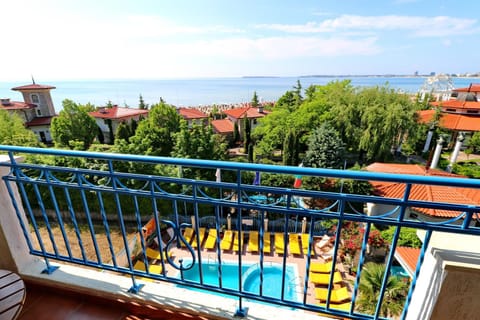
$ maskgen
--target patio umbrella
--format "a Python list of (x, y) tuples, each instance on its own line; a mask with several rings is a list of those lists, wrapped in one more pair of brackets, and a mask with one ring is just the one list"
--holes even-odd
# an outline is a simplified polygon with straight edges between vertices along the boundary
[(195, 220), (195, 216), (192, 215), (191, 217), (191, 221), (192, 227), (193, 228), (195, 229), (195, 225), (196, 221)]
[(232, 215), (228, 214), (227, 219), (227, 229), (230, 230), (231, 230), (231, 216)]
[(306, 233), (306, 228), (307, 224), (306, 217), (303, 217), (302, 223), (301, 230), (302, 233)]

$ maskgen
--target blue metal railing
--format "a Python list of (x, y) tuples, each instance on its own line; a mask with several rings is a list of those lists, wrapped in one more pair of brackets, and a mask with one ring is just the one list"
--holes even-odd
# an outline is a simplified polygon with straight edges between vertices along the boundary
[[(477, 224), (479, 209), (477, 205), (415, 200), (410, 197), (411, 189), (420, 184), (478, 189), (480, 181), (469, 179), (372, 173), (361, 171), (335, 170), (142, 156), (5, 146), (0, 146), (0, 150), (9, 154), (10, 162), (0, 163), (11, 171), (3, 177), (31, 254), (45, 258), (46, 273), (55, 272), (49, 260), (63, 261), (129, 275), (132, 280), (131, 292), (138, 292), (142, 285), (135, 279), (143, 277), (237, 297), (239, 305), (236, 315), (244, 316), (243, 298), (354, 319), (378, 319), (386, 316), (382, 311), (383, 300), (401, 231), (404, 227), (427, 230), (414, 277), (410, 283), (401, 318), (405, 318), (427, 246), (433, 231), (479, 235)], [(299, 189), (252, 184), (255, 172), (296, 176), (393, 182), (403, 184), (403, 197), (392, 198), (352, 193)], [(367, 244), (374, 225), (394, 228), (393, 240), (384, 261), (386, 268), (374, 310), (368, 312), (358, 306), (362, 274), (365, 264), (370, 258)], [(349, 283), (343, 274), (341, 285), (349, 288), (352, 297), (341, 307), (332, 298), (332, 291), (337, 283), (335, 270), (342, 262), (342, 252), (346, 250), (342, 240), (348, 231), (345, 223), (354, 223), (354, 230), (362, 228), (356, 276)], [(257, 255), (246, 255), (247, 237), (239, 237), (237, 261), (238, 287), (227, 286), (222, 260), (226, 260), (221, 245), (221, 234), (228, 225), (242, 235), (256, 230), (259, 235)], [(322, 306), (309, 297), (315, 295), (312, 280), (318, 275), (310, 271), (313, 261), (321, 261), (315, 243), (327, 232), (333, 240), (332, 268), (321, 285), (329, 289)], [(308, 244), (302, 243), (305, 266), (298, 269), (300, 279), (293, 290), (300, 293), (301, 299), (286, 297), (287, 279), (286, 263), (291, 263), (291, 249), (288, 245), (289, 233), (308, 233)], [(280, 296), (272, 296), (265, 292), (270, 285), (265, 269), (272, 255), (282, 255)], [(247, 290), (244, 286), (242, 266), (253, 262), (259, 266), (259, 290)], [(424, 209), (438, 209), (456, 213), (454, 218), (435, 221), (423, 219), (419, 213)], [(204, 279), (203, 263), (209, 256), (215, 256), (218, 283), (210, 283)], [(214, 251), (207, 252), (200, 242), (200, 232), (202, 227), (216, 231)], [(377, 204), (387, 209), (379, 215), (371, 217), (357, 208), (367, 204)], [(273, 243), (273, 248), (279, 247), (279, 251), (266, 249), (266, 244), (272, 240), (270, 232), (282, 233), (283, 244)], [(154, 248), (160, 255), (155, 264), (149, 259), (147, 251), (152, 244), (152, 239), (159, 246)], [(149, 165), (153, 174), (139, 174), (131, 169), (136, 164)], [(167, 253), (174, 248), (181, 250), (190, 259), (174, 259)], [(181, 173), (187, 168), (194, 170), (200, 169), (201, 178), (187, 178)], [(152, 237), (147, 239), (143, 228), (148, 219), (154, 219)], [(186, 279), (183, 274), (195, 266), (199, 268), (197, 280)], [(193, 227), (195, 247), (186, 240), (184, 231)], [(305, 204), (309, 200), (320, 200), (325, 205), (320, 208)], [(215, 170), (223, 171), (224, 181), (215, 181)], [(112, 230), (119, 230), (121, 243), (114, 242)], [(167, 267), (179, 271), (179, 276), (170, 276)], [(18, 162), (15, 155), (25, 155), (25, 160)], [(78, 164), (75, 168), (63, 165), (68, 163)], [(15, 197), (15, 187), (19, 192), (21, 199)], [(107, 249), (102, 250), (100, 239), (104, 242)], [(128, 236), (133, 233), (138, 235), (133, 240)], [(21, 217), (24, 210), (27, 222)], [(197, 223), (191, 225), (192, 217)]]

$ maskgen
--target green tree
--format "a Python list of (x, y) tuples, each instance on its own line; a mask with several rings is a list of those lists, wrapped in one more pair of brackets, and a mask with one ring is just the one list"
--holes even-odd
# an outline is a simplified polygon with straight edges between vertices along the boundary
[(149, 107), (147, 103), (146, 105), (141, 94), (139, 96), (139, 104), (138, 108), (144, 110), (149, 109), (147, 108)]
[(115, 136), (115, 140), (119, 139), (123, 139), (127, 141), (128, 142), (131, 136), (131, 132), (128, 125), (123, 122), (118, 125)]
[(302, 99), (298, 97), (299, 91), (288, 91), (277, 101), (273, 110), (270, 114), (260, 120), (258, 125), (253, 132), (253, 136), (257, 143), (257, 152), (265, 156), (271, 154), (273, 150), (281, 149), (286, 135), (288, 131), (285, 128), (293, 129), (296, 133), (297, 137), (297, 146), (299, 153), (305, 150), (308, 139), (314, 129), (321, 125), (324, 121), (331, 121), (330, 110), (338, 104), (341, 111), (351, 98), (353, 90), (348, 80), (340, 82), (336, 81), (323, 86), (311, 86), (308, 90), (309, 97), (299, 105), (296, 103)]
[(97, 125), (95, 119), (89, 115), (89, 112), (93, 111), (94, 107), (90, 104), (84, 105), (77, 104), (70, 100), (66, 99), (62, 102), (63, 108), (57, 117), (53, 118), (51, 128), (52, 137), (55, 143), (59, 147), (66, 147), (71, 149), (75, 149), (79, 148), (86, 151), (89, 148), (98, 132)]
[[(416, 248), (421, 248), (422, 244), (421, 240), (418, 237), (416, 233), (416, 229), (412, 228), (402, 227), (400, 231), (399, 240), (398, 238), (397, 246), (402, 246)], [(383, 238), (390, 243), (392, 242), (396, 228), (394, 227), (390, 227), (381, 231), (381, 233)]]
[[(175, 144), (172, 151), (172, 156), (182, 158), (197, 159), (220, 160), (226, 160), (228, 155), (227, 148), (227, 144), (223, 137), (214, 133), (211, 125), (206, 126), (194, 124), (190, 129), (185, 121), (181, 119), (180, 131), (174, 134), (174, 138)], [(213, 173), (203, 170), (197, 170), (190, 168), (184, 168), (183, 171), (184, 176), (192, 178), (208, 178)]]
[[(362, 270), (360, 279), (358, 300), (356, 302), (356, 306), (359, 311), (371, 314), (375, 312), (376, 305), (379, 300), (379, 296), (382, 283), (385, 272), (385, 265), (373, 263), (367, 263)], [(386, 290), (383, 298), (383, 302), (380, 311), (380, 316), (387, 317), (398, 316), (402, 312), (408, 287), (406, 283), (396, 276), (389, 276), (386, 285)]]
[(283, 164), (286, 165), (292, 166), (298, 164), (296, 163), (297, 155), (297, 144), (295, 132), (293, 130), (289, 130), (285, 138), (283, 146)]
[(96, 127), (98, 128), (98, 132), (97, 137), (100, 144), (104, 144), (105, 140), (105, 139), (102, 129), (100, 127)]
[(30, 130), (25, 127), (21, 118), (15, 114), (9, 114), (6, 110), (0, 109), (0, 144), (7, 145), (27, 146), (32, 147), (40, 147), (41, 144), (35, 134)]
[(342, 166), (344, 151), (344, 144), (338, 133), (331, 125), (324, 123), (317, 129), (313, 133), (308, 142), (308, 149), (305, 155), (304, 162), (305, 166), (320, 168), (338, 168)]
[(248, 160), (249, 163), (253, 163), (254, 161), (254, 147), (252, 143), (251, 142), (248, 146), (247, 154)]
[(475, 132), (469, 140), (467, 144), (468, 149), (472, 149), (472, 153), (478, 153), (480, 150), (480, 132)]
[(300, 82), (301, 81), (297, 79), (297, 83), (296, 86), (293, 87), (295, 95), (295, 102), (296, 106), (298, 106), (302, 103), (303, 99), (302, 94), (302, 86)]
[(246, 151), (247, 151), (251, 142), (251, 127), (250, 120), (247, 116), (246, 113), (243, 119), (243, 131), (244, 147)]
[(258, 97), (256, 92), (255, 90), (251, 101), (251, 106), (256, 108), (257, 107), (259, 106), (259, 102)]
[(167, 156), (171, 154), (174, 145), (173, 140), (174, 135), (180, 130), (180, 117), (173, 106), (164, 103), (160, 103), (151, 106), (148, 118), (139, 122), (135, 135), (131, 136), (129, 144), (119, 143), (118, 148), (120, 152), (146, 155)]
[(115, 136), (114, 136), (112, 120), (110, 119), (105, 119), (105, 121), (109, 129), (109, 144), (114, 144)]
[[(418, 125), (417, 120), (416, 106), (410, 99), (408, 95), (400, 94), (385, 86), (364, 89), (357, 94), (355, 103), (357, 112), (356, 118), (360, 119), (359, 130), (350, 129), (348, 137), (351, 147), (358, 146), (357, 151), (364, 152), (368, 161), (386, 161), (392, 156), (392, 150), (396, 150), (405, 137), (417, 130)], [(352, 124), (341, 124), (337, 120), (337, 124), (341, 127), (352, 126)]]
[(237, 122), (234, 122), (233, 135), (232, 139), (234, 146), (240, 139), (240, 137), (239, 130)]

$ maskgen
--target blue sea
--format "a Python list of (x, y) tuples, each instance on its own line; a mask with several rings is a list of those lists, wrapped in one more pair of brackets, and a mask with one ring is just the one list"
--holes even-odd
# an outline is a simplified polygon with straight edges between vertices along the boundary
[[(260, 77), (226, 78), (185, 79), (163, 80), (120, 80), (44, 81), (37, 79), (36, 83), (52, 85), (57, 88), (51, 92), (56, 111), (62, 110), (62, 100), (70, 99), (78, 103), (85, 104), (89, 102), (97, 106), (106, 105), (108, 101), (123, 106), (138, 107), (140, 93), (147, 104), (157, 103), (161, 98), (168, 103), (179, 107), (221, 104), (232, 104), (250, 101), (255, 90), (261, 101), (275, 101), (296, 84), (298, 78), (304, 89), (313, 84), (322, 85), (335, 80), (350, 79), (354, 86), (373, 86), (389, 84), (391, 88), (411, 93), (416, 93), (425, 81), (426, 77), (388, 77), (384, 76), (372, 77), (343, 77)], [(15, 101), (23, 101), (21, 94), (10, 89), (16, 86), (25, 85), (31, 83), (27, 80), (23, 82), (0, 82), (0, 98), (10, 98)], [(480, 83), (480, 78), (453, 78), (455, 87), (466, 87), (472, 83)]]

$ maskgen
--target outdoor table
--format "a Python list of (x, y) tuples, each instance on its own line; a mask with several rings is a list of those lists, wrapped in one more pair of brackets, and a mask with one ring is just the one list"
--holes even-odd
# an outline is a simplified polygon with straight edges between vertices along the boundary
[(25, 287), (24, 283), (20, 277), (16, 274), (10, 271), (6, 270), (0, 270), (0, 320), (7, 320), (16, 319), (20, 313), (25, 300)]

